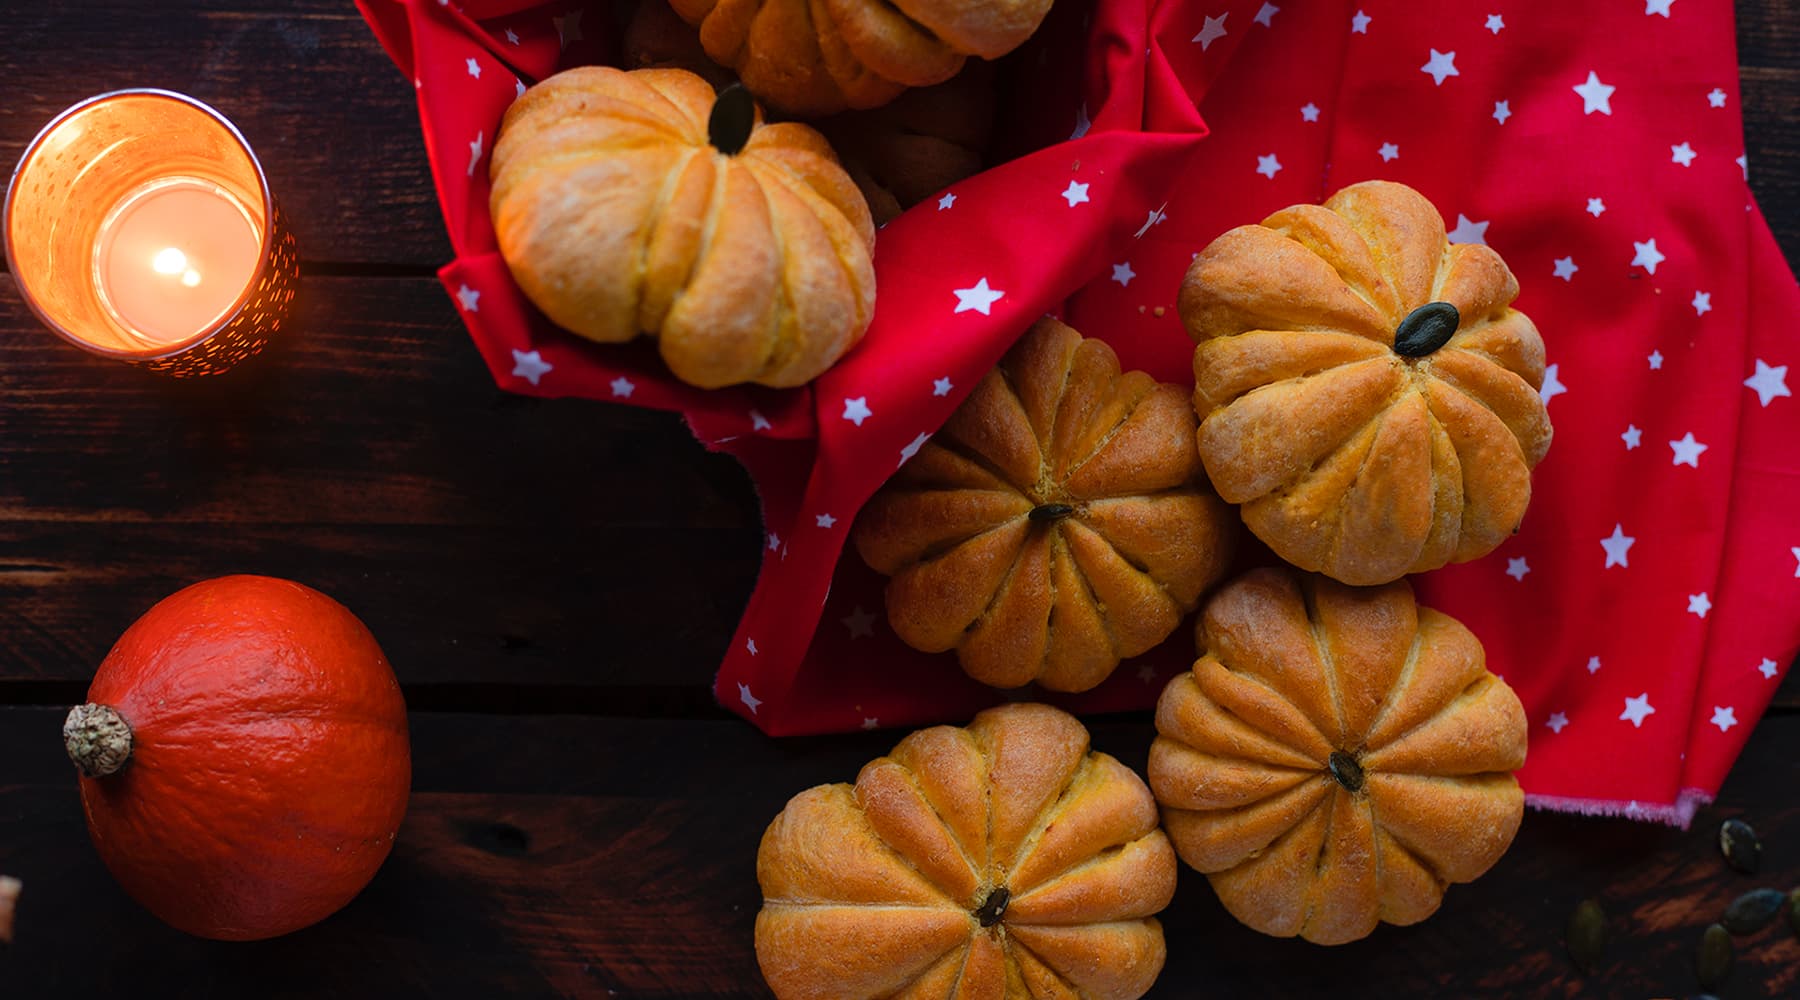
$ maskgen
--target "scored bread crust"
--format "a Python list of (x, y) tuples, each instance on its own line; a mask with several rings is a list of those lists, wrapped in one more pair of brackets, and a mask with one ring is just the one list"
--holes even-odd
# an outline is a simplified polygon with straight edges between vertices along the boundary
[[(1373, 585), (1484, 555), (1517, 530), (1530, 499), (1530, 473), (1551, 445), (1551, 424), (1539, 392), (1545, 374), (1544, 345), (1531, 319), (1511, 307), (1519, 285), (1501, 258), (1484, 244), (1448, 244), (1441, 216), (1426, 198), (1405, 185), (1373, 180), (1342, 189), (1323, 205), (1297, 205), (1223, 234), (1198, 255), (1184, 278), (1178, 305), (1183, 324), (1198, 343), (1193, 357), (1199, 452), (1215, 489), (1240, 508), (1245, 524), (1286, 562), (1355, 585)], [(1395, 351), (1396, 330), (1412, 311), (1435, 301), (1454, 305), (1461, 321), (1446, 344), (1425, 356), (1405, 357)]]
[(865, 202), (821, 135), (803, 124), (756, 124), (743, 150), (729, 156), (711, 145), (707, 130), (715, 92), (703, 79), (681, 69), (622, 70), (591, 66), (564, 71), (527, 90), (507, 111), (492, 153), (490, 207), (500, 249), (521, 289), (552, 321), (577, 334), (602, 343), (621, 343), (646, 333), (656, 338), (663, 358), (677, 378), (705, 389), (750, 382), (776, 387), (799, 386), (823, 372), (862, 338), (874, 311), (875, 283), (871, 255), (875, 231)]
[(1048, 317), (1038, 322), (968, 396), (946, 423), (864, 507), (852, 538), (865, 563), (890, 578), (885, 595), (889, 624), (904, 642), (928, 653), (955, 649), (965, 673), (988, 685), (1013, 688), (1032, 681), (1058, 691), (1084, 691), (1102, 682), (1124, 658), (1143, 654), (1169, 636), (1227, 565), (1233, 518), (1201, 480), (1193, 443), (1195, 420), (1182, 389), (1138, 372), (1122, 372), (1113, 349)]
[(1379, 922), (1411, 925), (1435, 912), (1449, 883), (1470, 881), (1486, 872), (1508, 848), (1523, 818), (1523, 795), (1512, 774), (1526, 759), (1526, 718), (1512, 689), (1486, 669), (1481, 643), (1455, 619), (1417, 604), (1406, 580), (1376, 588), (1351, 588), (1317, 575), (1264, 567), (1232, 581), (1210, 598), (1198, 628), (1201, 655), (1192, 670), (1172, 680), (1159, 700), (1148, 774), (1169, 835), (1183, 861), (1206, 875), (1223, 904), (1238, 920), (1264, 933), (1335, 945), (1367, 936)]
[[(1086, 730), (1073, 716), (1048, 706), (1020, 702), (982, 712), (966, 729), (942, 726), (916, 732), (863, 768), (855, 785), (821, 785), (796, 795), (763, 835), (757, 866), (765, 903), (756, 920), (756, 952), (766, 980), (780, 1000), (942, 1000), (1130, 1000), (1146, 993), (1163, 966), (1165, 947), (1157, 913), (1168, 905), (1175, 887), (1175, 857), (1157, 822), (1156, 805), (1141, 779), (1111, 756), (1091, 751)], [(985, 927), (978, 915), (1001, 888), (1011, 894), (998, 920)]]

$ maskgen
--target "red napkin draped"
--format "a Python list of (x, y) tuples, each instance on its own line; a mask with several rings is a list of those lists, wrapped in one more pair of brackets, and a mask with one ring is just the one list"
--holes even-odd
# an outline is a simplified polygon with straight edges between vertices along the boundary
[[(1293, 3), (1129, 0), (1057, 7), (1038, 36), (1005, 62), (1021, 100), (1002, 119), (1037, 150), (953, 186), (879, 232), (877, 317), (862, 345), (805, 389), (697, 391), (668, 376), (650, 346), (599, 347), (556, 329), (522, 297), (498, 254), (487, 210), (487, 154), (504, 110), (529, 81), (610, 55), (607, 5), (521, 0), (358, 0), (364, 15), (413, 84), (456, 258), (439, 274), (501, 387), (526, 394), (596, 398), (683, 412), (700, 440), (743, 461), (763, 498), (767, 542), (762, 573), (716, 681), (719, 699), (768, 733), (782, 735), (959, 721), (1004, 696), (966, 679), (953, 658), (904, 647), (883, 623), (882, 583), (844, 544), (861, 504), (923, 443), (1033, 318), (1052, 310), (1162, 380), (1190, 382), (1191, 345), (1174, 312), (1179, 281), (1193, 255), (1223, 230), (1377, 176), (1414, 185), (1439, 205), (1455, 242), (1486, 241), (1506, 257), (1524, 288), (1518, 303), (1544, 332), (1550, 365), (1543, 392), (1557, 431), (1521, 532), (1488, 557), (1416, 578), (1422, 599), (1467, 623), (1528, 709), (1532, 749), (1520, 779), (1534, 805), (1686, 822), (1715, 792), (1800, 644), (1800, 414), (1785, 378), (1800, 353), (1800, 294), (1747, 189), (1730, 0), (1650, 0), (1595, 10), (1550, 0), (1509, 0), (1497, 14), (1452, 0)], [(1084, 696), (1038, 696), (1078, 711), (1142, 710), (1192, 657), (1192, 634), (1185, 629)]]

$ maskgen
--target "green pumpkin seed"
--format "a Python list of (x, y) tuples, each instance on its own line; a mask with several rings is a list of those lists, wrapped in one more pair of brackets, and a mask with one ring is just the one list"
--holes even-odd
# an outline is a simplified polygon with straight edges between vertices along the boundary
[(1748, 874), (1755, 874), (1759, 869), (1762, 850), (1760, 842), (1753, 828), (1739, 819), (1731, 819), (1722, 824), (1719, 834), (1720, 849), (1728, 864), (1737, 871)]
[(1727, 907), (1722, 922), (1724, 927), (1733, 935), (1745, 935), (1754, 933), (1768, 926), (1777, 918), (1788, 901), (1788, 895), (1776, 889), (1762, 888), (1743, 893)]
[(1590, 974), (1599, 964), (1606, 942), (1606, 917), (1597, 901), (1591, 898), (1582, 901), (1572, 913), (1566, 931), (1566, 946), (1570, 956), (1578, 968)]
[(1705, 928), (1696, 957), (1696, 971), (1701, 987), (1710, 990), (1720, 986), (1730, 973), (1733, 959), (1733, 948), (1729, 931), (1720, 924), (1714, 923)]

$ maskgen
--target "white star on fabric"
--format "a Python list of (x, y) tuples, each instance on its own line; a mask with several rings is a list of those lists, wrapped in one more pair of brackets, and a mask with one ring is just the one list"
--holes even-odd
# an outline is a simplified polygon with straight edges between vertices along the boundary
[(1754, 360), (1755, 368), (1754, 373), (1744, 381), (1743, 385), (1756, 391), (1761, 406), (1767, 407), (1774, 398), (1791, 396), (1791, 392), (1785, 382), (1785, 376), (1789, 366), (1771, 366), (1759, 358)]
[(580, 26), (580, 22), (583, 11), (578, 9), (565, 15), (553, 18), (559, 34), (561, 46), (565, 48), (572, 42), (582, 40), (584, 36)]
[(1742, 154), (1733, 161), (1741, 168), (1743, 179), (1748, 180), (1747, 155)]
[(1681, 145), (1671, 145), (1672, 162), (1689, 167), (1697, 155), (1689, 143), (1684, 141)]
[(1659, 14), (1666, 18), (1671, 17), (1671, 7), (1675, 0), (1646, 0), (1645, 15)]
[(1112, 280), (1124, 287), (1128, 286), (1131, 280), (1137, 276), (1128, 262), (1112, 265)]
[(1526, 558), (1522, 557), (1508, 558), (1508, 567), (1505, 574), (1520, 582), (1530, 571)]
[(1355, 12), (1352, 18), (1352, 25), (1351, 29), (1352, 33), (1356, 33), (1367, 34), (1367, 28), (1373, 19), (1360, 9)]
[(1712, 606), (1709, 596), (1705, 591), (1697, 594), (1689, 595), (1687, 611), (1704, 619)]
[(635, 384), (626, 377), (621, 376), (611, 381), (610, 388), (613, 396), (620, 398), (630, 398), (635, 390)]
[(1621, 434), (1621, 438), (1624, 442), (1628, 451), (1637, 448), (1641, 442), (1642, 431), (1634, 425), (1628, 424), (1626, 431)]
[(1504, 124), (1512, 115), (1509, 101), (1502, 100), (1495, 103), (1493, 117), (1499, 123)]
[(1645, 242), (1634, 242), (1635, 255), (1630, 266), (1642, 266), (1653, 276), (1658, 265), (1667, 258), (1656, 247), (1656, 240), (1653, 238)]
[(1557, 712), (1551, 715), (1546, 723), (1546, 727), (1559, 734), (1562, 730), (1569, 723), (1565, 713)]
[(1540, 390), (1540, 400), (1547, 405), (1551, 398), (1567, 392), (1567, 387), (1559, 380), (1558, 364), (1551, 364), (1546, 367), (1544, 381)]
[(899, 464), (903, 465), (914, 457), (930, 437), (930, 434), (921, 432), (912, 441), (901, 449), (901, 456)]
[(1199, 43), (1204, 51), (1217, 39), (1227, 34), (1224, 24), (1229, 15), (1229, 11), (1216, 17), (1205, 16), (1203, 27), (1190, 41)]
[(1643, 719), (1657, 711), (1649, 704), (1647, 691), (1634, 698), (1628, 696), (1625, 700), (1625, 707), (1619, 720), (1628, 720), (1636, 727), (1640, 729)]
[(876, 730), (879, 726), (879, 722), (877, 717), (864, 717), (862, 721), (862, 728), (865, 730)]
[(1005, 295), (1004, 291), (991, 289), (986, 277), (982, 277), (973, 287), (952, 290), (959, 301), (952, 314), (959, 314), (966, 311), (976, 311), (985, 316), (991, 314), (991, 306)]
[(1257, 156), (1258, 164), (1255, 172), (1271, 179), (1283, 168), (1275, 154)]
[(1719, 728), (1722, 733), (1727, 731), (1737, 723), (1734, 712), (1734, 706), (1715, 706), (1710, 722)]
[(1300, 111), (1305, 122), (1316, 122), (1319, 120), (1320, 110), (1315, 103), (1310, 102), (1302, 106)]
[(1390, 162), (1399, 156), (1399, 150), (1397, 145), (1391, 142), (1386, 142), (1381, 145), (1378, 152), (1384, 162)]
[(526, 90), (526, 86), (520, 79), (515, 79), (515, 99), (523, 97)]
[(1077, 107), (1075, 124), (1069, 137), (1070, 140), (1079, 139), (1086, 135), (1092, 126), (1084, 103)]
[(758, 707), (762, 704), (762, 700), (754, 697), (748, 685), (740, 682), (738, 686), (742, 703), (748, 707), (753, 714), (757, 713)]
[(1432, 47), (1427, 64), (1421, 67), (1421, 71), (1431, 75), (1434, 79), (1436, 85), (1440, 86), (1447, 77), (1461, 75), (1454, 64), (1455, 52), (1442, 53)]
[(1661, 370), (1664, 358), (1660, 353), (1660, 351), (1654, 351), (1646, 357), (1651, 370)]
[(749, 654), (753, 656), (758, 655), (759, 651), (752, 637), (746, 640), (746, 648)]
[(782, 544), (781, 540), (778, 534), (774, 532), (769, 532), (767, 540), (767, 546), (770, 551), (777, 551), (781, 548)]
[(955, 203), (957, 196), (953, 193), (946, 193), (937, 201), (938, 210), (942, 211), (951, 208)]
[(1764, 658), (1760, 663), (1757, 668), (1763, 677), (1769, 679), (1775, 679), (1779, 670), (1779, 666), (1774, 659)]
[(1709, 446), (1696, 441), (1691, 431), (1686, 433), (1682, 439), (1668, 442), (1674, 453), (1672, 464), (1677, 465), (1685, 464), (1695, 468), (1698, 468), (1698, 458)]
[(553, 366), (542, 359), (539, 351), (524, 352), (514, 349), (512, 352), (515, 365), (512, 376), (525, 378), (534, 386), (538, 386), (541, 376), (553, 370)]
[(455, 294), (461, 310), (469, 312), (479, 312), (479, 304), (480, 293), (464, 283)]
[(482, 155), (484, 139), (484, 133), (479, 131), (476, 138), (469, 143), (470, 153), (470, 158), (466, 173), (471, 178)]
[(934, 380), (933, 387), (933, 395), (937, 397), (943, 397), (948, 395), (954, 387), (952, 381), (947, 376)]
[(1599, 541), (1606, 553), (1604, 568), (1610, 568), (1616, 565), (1628, 567), (1628, 553), (1635, 541), (1635, 537), (1623, 535), (1622, 524), (1616, 524), (1611, 536)]
[(758, 410), (752, 409), (749, 413), (753, 430), (766, 430), (771, 429), (772, 425), (770, 421)]
[(866, 419), (872, 416), (872, 412), (867, 404), (866, 397), (849, 398), (844, 399), (844, 410), (842, 414), (842, 419), (852, 421), (856, 426), (861, 427)]
[(1591, 656), (1587, 662), (1586, 669), (1591, 675), (1597, 672), (1601, 667), (1601, 659), (1597, 656)]
[(1694, 297), (1690, 303), (1694, 309), (1697, 316), (1701, 315), (1712, 310), (1710, 299), (1710, 293), (1700, 291), (1696, 291)]
[(1088, 189), (1090, 184), (1071, 181), (1061, 196), (1066, 200), (1071, 208), (1081, 203), (1089, 202)]
[(468, 75), (478, 80), (481, 75), (481, 68), (477, 59), (470, 57), (466, 59), (466, 64)]
[(1579, 268), (1573, 261), (1572, 256), (1565, 256), (1554, 261), (1553, 275), (1566, 281), (1570, 281)]
[(1723, 108), (1726, 104), (1728, 96), (1727, 92), (1719, 88), (1715, 88), (1706, 95), (1711, 108)]
[(815, 520), (817, 528), (830, 529), (836, 524), (836, 518), (828, 513), (816, 515)]
[(1793, 547), (1790, 550), (1797, 563), (1795, 574), (1794, 573), (1795, 578), (1800, 578), (1800, 547)]
[(1272, 4), (1265, 2), (1254, 17), (1254, 21), (1267, 27), (1272, 27), (1272, 18), (1274, 14), (1279, 12), (1280, 8)]
[(1497, 35), (1505, 26), (1502, 16), (1499, 14), (1489, 14), (1486, 19), (1485, 26), (1492, 33)]
[(1586, 116), (1597, 111), (1610, 116), (1612, 112), (1610, 106), (1610, 97), (1616, 91), (1616, 87), (1602, 83), (1594, 71), (1590, 71), (1585, 82), (1572, 88), (1582, 99), (1584, 103), (1583, 111)]
[(858, 605), (852, 608), (852, 612), (841, 620), (848, 630), (850, 638), (872, 637), (874, 633), (873, 626), (877, 617)]
[(520, 44), (520, 38), (513, 29), (509, 28), (505, 30), (504, 35), (509, 43), (516, 46)]
[(1475, 244), (1485, 244), (1485, 235), (1491, 221), (1474, 221), (1459, 212), (1456, 227), (1447, 233), (1447, 240), (1452, 243)]
[(1597, 218), (1606, 210), (1606, 206), (1601, 198), (1594, 197), (1588, 199), (1586, 211), (1593, 216)]

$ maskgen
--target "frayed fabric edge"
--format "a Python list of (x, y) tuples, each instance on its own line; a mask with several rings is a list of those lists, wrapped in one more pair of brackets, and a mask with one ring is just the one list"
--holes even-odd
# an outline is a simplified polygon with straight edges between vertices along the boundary
[(1625, 801), (1527, 794), (1525, 798), (1526, 804), (1536, 809), (1574, 813), (1590, 816), (1617, 817), (1664, 823), (1684, 830), (1689, 827), (1698, 809), (1713, 802), (1713, 794), (1700, 789), (1687, 789), (1682, 791), (1674, 803), (1642, 803), (1635, 800)]

